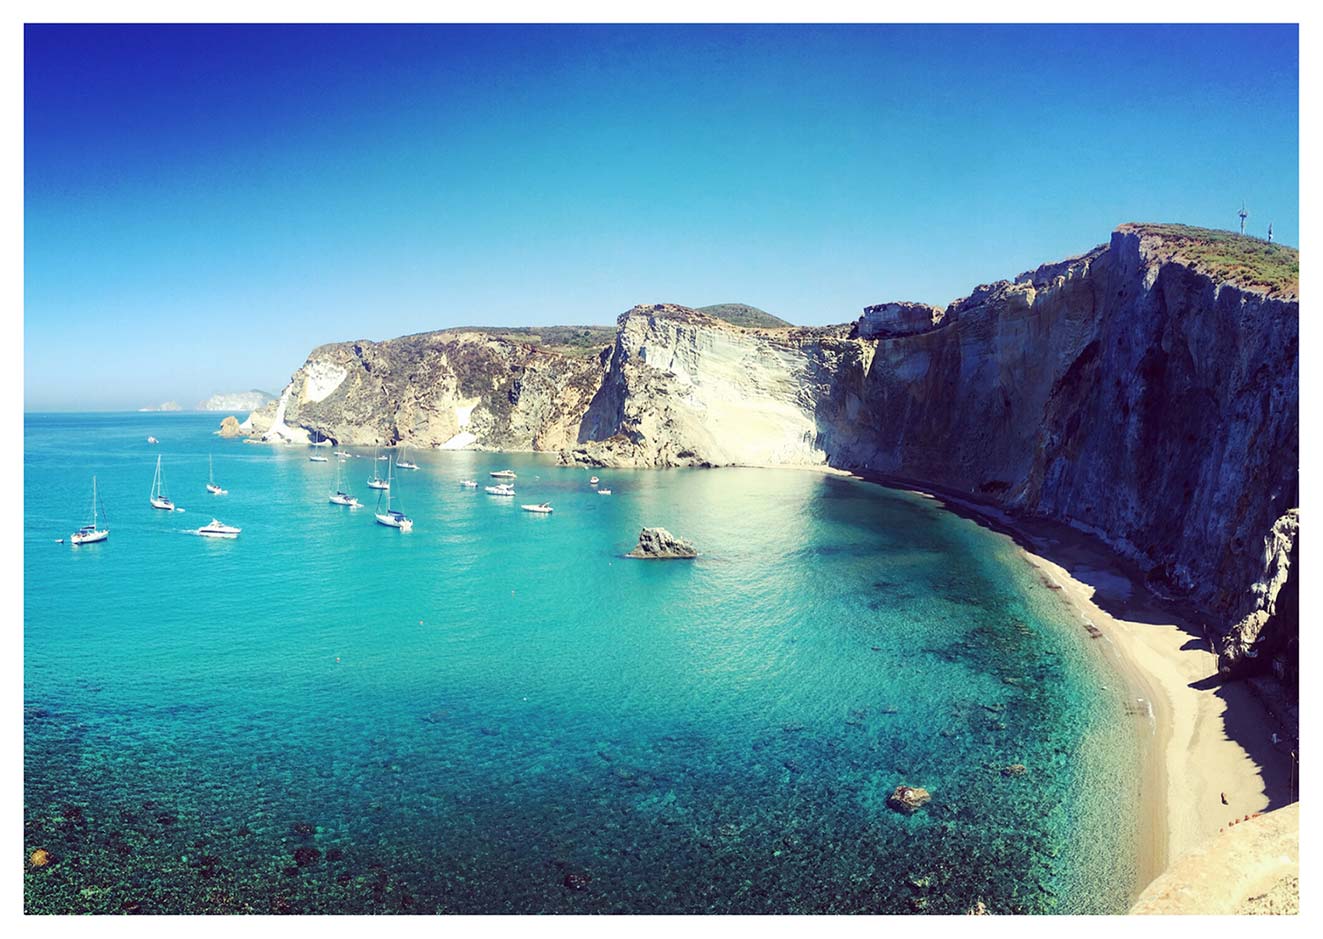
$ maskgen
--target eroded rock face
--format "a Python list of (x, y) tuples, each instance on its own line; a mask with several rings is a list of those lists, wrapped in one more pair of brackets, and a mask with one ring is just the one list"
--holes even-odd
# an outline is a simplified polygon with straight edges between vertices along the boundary
[(1264, 540), (1262, 575), (1250, 586), (1246, 613), (1223, 638), (1219, 652), (1219, 672), (1226, 677), (1237, 677), (1270, 672), (1294, 686), (1297, 681), (1299, 605), (1297, 558), (1299, 531), (1299, 509), (1293, 509), (1275, 521)]
[(243, 431), (237, 418), (233, 416), (227, 416), (220, 422), (219, 435), (223, 438), (229, 438), (241, 436)]
[[(342, 443), (409, 443), (481, 448), (558, 450), (566, 463), (612, 466), (828, 465), (926, 483), (995, 501), (1012, 513), (1053, 518), (1097, 535), (1143, 567), (1160, 590), (1185, 596), (1227, 624), (1267, 612), (1245, 609), (1246, 592), (1264, 576), (1263, 535), (1298, 502), (1298, 303), (1295, 290), (1259, 288), (1209, 275), (1151, 226), (1121, 226), (1105, 246), (978, 289), (939, 312), (920, 304), (882, 304), (854, 324), (821, 328), (742, 328), (674, 303), (638, 306), (619, 317), (614, 343), (597, 358), (556, 355), (480, 333), (450, 331), (375, 343), (343, 343), (317, 348), (276, 404), (249, 417), (253, 431), (287, 439), (310, 427)], [(1250, 624), (1236, 627), (1240, 637), (1272, 634)]]
[(428, 446), (509, 450), (561, 450), (575, 442), (579, 422), (600, 382), (602, 366), (597, 358), (556, 354), (480, 332), (446, 331), (399, 338), (378, 343), (365, 341), (329, 344), (315, 349), (276, 401), (250, 418), (255, 432), (270, 438), (306, 442), (310, 429), (339, 444)]
[(638, 545), (625, 556), (646, 559), (691, 559), (697, 557), (696, 548), (688, 541), (673, 535), (665, 528), (642, 528), (639, 537)]

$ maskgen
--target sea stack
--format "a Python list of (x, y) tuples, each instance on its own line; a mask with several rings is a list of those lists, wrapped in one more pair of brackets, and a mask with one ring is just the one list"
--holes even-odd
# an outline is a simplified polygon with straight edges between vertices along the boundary
[(665, 528), (655, 527), (646, 527), (641, 530), (637, 546), (625, 556), (646, 559), (690, 559), (698, 557), (696, 549), (689, 541), (673, 535)]

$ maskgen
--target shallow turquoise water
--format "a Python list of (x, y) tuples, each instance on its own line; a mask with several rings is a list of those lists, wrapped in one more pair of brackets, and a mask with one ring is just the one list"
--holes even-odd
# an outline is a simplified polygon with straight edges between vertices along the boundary
[[(408, 535), (373, 524), (370, 451), (344, 468), (365, 509), (352, 512), (326, 503), (337, 465), (308, 462), (306, 448), (275, 449), (212, 436), (219, 415), (28, 415), (25, 444), (25, 850), (47, 849), (54, 863), (24, 870), (28, 911), (163, 912), (963, 912), (981, 899), (992, 912), (1120, 912), (1133, 888), (1138, 726), (1115, 679), (1072, 615), (1006, 541), (920, 497), (805, 471), (598, 471), (615, 495), (596, 496), (583, 470), (558, 468), (546, 456), (419, 452), (397, 491), (416, 526)], [(696, 563), (622, 560), (642, 525), (663, 525), (695, 541), (704, 555)], [(93, 471), (110, 519), (108, 543), (73, 548), (66, 537), (85, 520)], [(508, 465), (519, 473), (516, 505), (455, 484)], [(884, 798), (899, 783), (925, 786), (933, 802), (910, 818), (887, 809)], [(181, 515), (150, 510), (146, 500), (157, 453)], [(244, 530), (235, 542), (217, 542), (184, 533), (215, 516)], [(229, 496), (205, 494), (208, 453)], [(548, 500), (557, 508), (550, 518), (520, 512), (517, 503)]]

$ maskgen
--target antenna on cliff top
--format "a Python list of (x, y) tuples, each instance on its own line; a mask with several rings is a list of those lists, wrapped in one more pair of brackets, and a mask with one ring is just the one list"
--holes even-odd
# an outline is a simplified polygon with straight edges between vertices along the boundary
[(1272, 223), (1269, 223), (1267, 230), (1267, 239), (1268, 243), (1272, 243), (1273, 239), (1273, 228)]
[(1242, 203), (1242, 208), (1238, 214), (1240, 219), (1240, 234), (1243, 236), (1245, 232), (1245, 222), (1248, 214), (1243, 201)]

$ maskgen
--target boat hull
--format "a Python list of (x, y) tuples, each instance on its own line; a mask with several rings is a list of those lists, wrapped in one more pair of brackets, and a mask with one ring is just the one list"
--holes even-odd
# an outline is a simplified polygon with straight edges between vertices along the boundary
[(379, 490), (388, 490), (390, 487), (389, 483), (382, 481), (375, 481), (369, 480), (367, 484), (369, 488)]
[(406, 532), (411, 530), (412, 526), (412, 520), (408, 519), (398, 519), (389, 515), (377, 514), (375, 516), (377, 523), (387, 527), (391, 527)]
[(80, 534), (76, 533), (70, 536), (71, 544), (78, 545), (100, 542), (107, 540), (109, 534), (108, 530), (91, 532), (87, 534)]
[(175, 506), (170, 500), (153, 498), (150, 501), (152, 508), (167, 511), (175, 511)]

